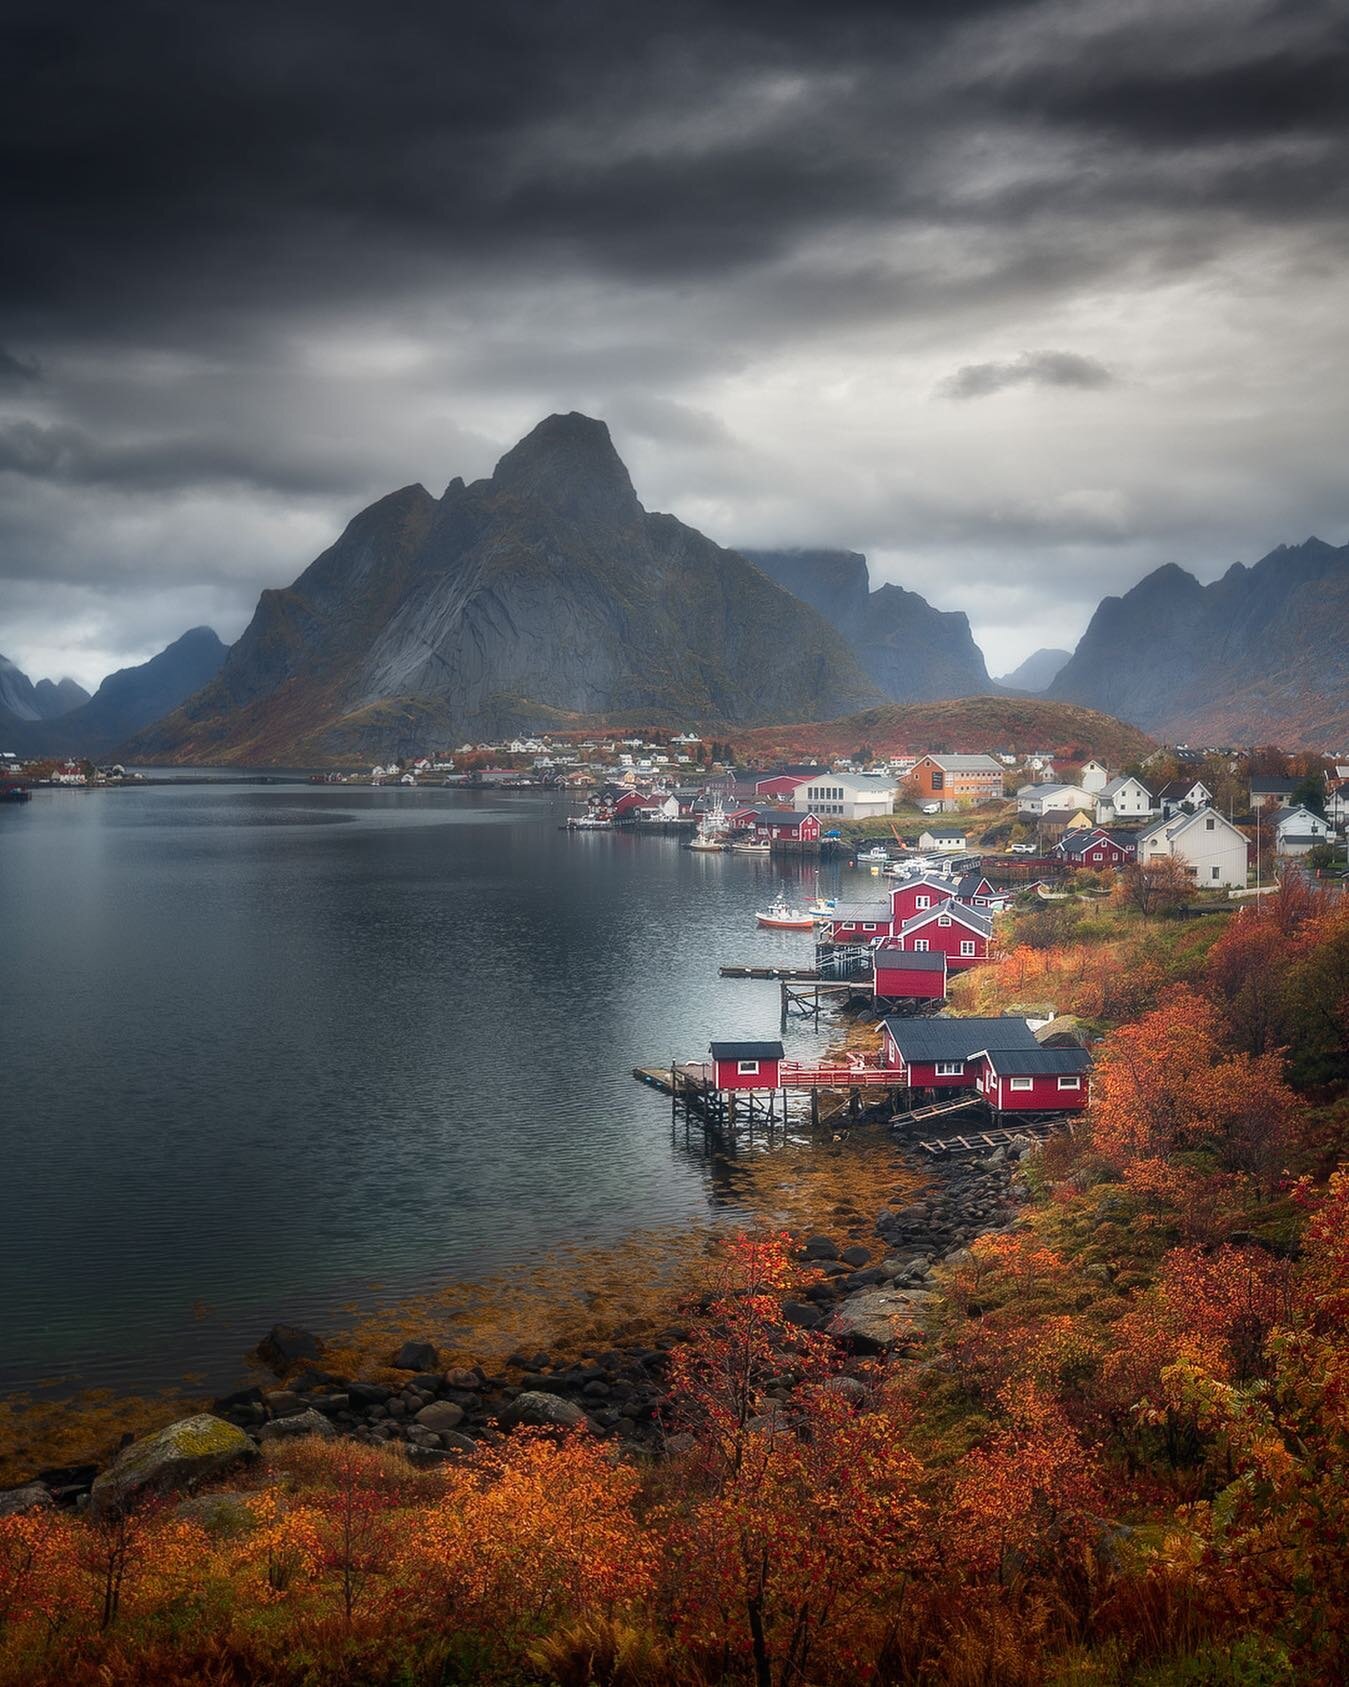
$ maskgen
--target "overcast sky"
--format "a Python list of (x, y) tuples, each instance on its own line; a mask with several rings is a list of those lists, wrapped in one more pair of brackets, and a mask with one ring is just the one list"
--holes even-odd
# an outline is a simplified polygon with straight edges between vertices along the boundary
[(867, 552), (874, 572), (969, 614), (995, 674), (1042, 644), (1073, 644), (1097, 599), (1171, 559), (1208, 578), (1283, 541), (1349, 539), (1346, 233), (1349, 8), (1294, 0), (812, 1), (417, 2), (9, 0), (0, 48), (4, 261), (0, 265), (0, 648), (33, 675), (69, 673), (88, 684), (202, 621), (237, 637), (262, 586), (287, 584), (364, 502), (396, 485), (486, 474), (501, 451), (549, 411), (578, 409), (607, 418), (642, 499), (733, 545), (837, 545)]

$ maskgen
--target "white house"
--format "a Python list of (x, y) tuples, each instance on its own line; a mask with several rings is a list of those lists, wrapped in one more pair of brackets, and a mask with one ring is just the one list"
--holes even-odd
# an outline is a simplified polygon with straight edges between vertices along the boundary
[(799, 784), (793, 793), (794, 811), (812, 813), (824, 820), (838, 819), (857, 820), (892, 814), (897, 786), (887, 777), (826, 771)]
[(1018, 813), (1040, 817), (1055, 812), (1070, 812), (1080, 809), (1090, 812), (1094, 809), (1094, 799), (1091, 793), (1078, 786), (1051, 782), (1030, 784), (1021, 787), (1017, 793)]
[(1278, 854), (1286, 856), (1303, 856), (1318, 844), (1325, 842), (1333, 836), (1333, 826), (1329, 821), (1302, 806), (1279, 809), (1271, 817), (1275, 835), (1275, 847)]
[(1098, 824), (1107, 825), (1118, 819), (1146, 818), (1155, 812), (1154, 800), (1149, 789), (1133, 776), (1121, 776), (1105, 785), (1096, 795), (1096, 819)]
[(919, 836), (918, 843), (920, 849), (939, 852), (963, 852), (967, 846), (967, 836), (963, 831), (948, 825), (940, 825), (925, 831)]
[(1248, 875), (1248, 841), (1243, 833), (1211, 807), (1161, 818), (1139, 834), (1137, 841), (1137, 860), (1141, 865), (1168, 858), (1179, 861), (1191, 872), (1198, 886), (1214, 889), (1245, 888)]
[(1109, 781), (1108, 769), (1094, 757), (1083, 764), (1080, 770), (1078, 784), (1080, 788), (1093, 794), (1101, 792)]
[(1349, 777), (1336, 786), (1329, 793), (1326, 800), (1327, 815), (1336, 826), (1344, 827), (1349, 820)]
[(1184, 810), (1192, 811), (1212, 803), (1214, 795), (1202, 781), (1183, 776), (1164, 785), (1158, 794), (1158, 805), (1164, 817), (1170, 817)]

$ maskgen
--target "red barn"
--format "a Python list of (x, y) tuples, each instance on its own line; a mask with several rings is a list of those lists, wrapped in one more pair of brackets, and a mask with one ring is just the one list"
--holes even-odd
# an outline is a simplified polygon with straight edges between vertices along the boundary
[(1088, 1105), (1090, 1056), (1082, 1048), (1035, 1048), (990, 1049), (979, 1052), (975, 1062), (978, 1068), (977, 1088), (992, 1109), (998, 1112), (1080, 1111)]
[(889, 903), (885, 901), (870, 903), (837, 903), (830, 912), (822, 927), (821, 936), (824, 941), (852, 945), (870, 945), (880, 938), (889, 938), (893, 932)]
[(939, 1016), (924, 1019), (894, 1016), (883, 1020), (882, 1058), (885, 1067), (896, 1072), (898, 1087), (941, 1090), (973, 1088), (990, 1047), (1042, 1052), (1025, 1019), (978, 1017), (963, 1018)]
[(762, 841), (803, 843), (818, 842), (821, 834), (820, 820), (814, 814), (782, 809), (760, 809), (750, 823), (756, 838)]
[(939, 952), (915, 953), (904, 950), (897, 940), (890, 938), (877, 943), (874, 952), (874, 993), (876, 997), (893, 999), (942, 1000), (946, 994), (947, 967), (945, 955)]
[(634, 791), (629, 791), (614, 802), (610, 811), (612, 819), (618, 819), (636, 815), (639, 811), (647, 808), (660, 806), (660, 799)]
[(1051, 851), (1054, 855), (1073, 864), (1093, 870), (1119, 869), (1136, 858), (1136, 843), (1128, 834), (1108, 832), (1098, 828), (1088, 832), (1080, 829), (1061, 838)]
[(779, 1088), (780, 1066), (784, 1056), (784, 1045), (780, 1042), (762, 1042), (714, 1042), (709, 1046), (713, 1062), (715, 1088), (725, 1091), (769, 1090)]
[(987, 960), (992, 936), (992, 917), (952, 899), (923, 913), (919, 913), (902, 925), (897, 934), (904, 947), (914, 952), (941, 952), (946, 956), (948, 971), (959, 972)]
[(809, 782), (810, 775), (777, 774), (756, 779), (754, 787), (756, 796), (769, 798), (790, 800), (799, 786)]
[(955, 896), (956, 888), (953, 881), (930, 875), (925, 875), (899, 883), (890, 890), (892, 924), (896, 930), (907, 920)]

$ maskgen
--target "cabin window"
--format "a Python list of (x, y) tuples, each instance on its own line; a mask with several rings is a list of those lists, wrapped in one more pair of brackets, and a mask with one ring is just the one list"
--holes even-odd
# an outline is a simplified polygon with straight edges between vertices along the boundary
[(962, 940), (960, 946), (960, 952), (962, 956), (974, 956), (976, 952), (976, 946), (974, 940)]
[(915, 909), (928, 909), (931, 905), (931, 900), (929, 896), (925, 895), (920, 895), (915, 898)]
[(949, 927), (951, 923), (951, 919), (949, 915), (943, 914), (939, 916), (938, 924), (942, 927)]
[(863, 932), (875, 932), (878, 928), (875, 923), (865, 923), (862, 927)]
[(958, 1076), (963, 1075), (965, 1068), (965, 1063), (960, 1061), (938, 1061), (935, 1065), (935, 1073), (939, 1076)]
[(929, 947), (928, 939), (919, 939), (914, 941), (914, 952), (927, 952)]
[(1062, 1091), (1075, 1091), (1081, 1089), (1081, 1080), (1079, 1076), (1059, 1076), (1057, 1084), (1058, 1089)]
[(757, 1075), (761, 1064), (756, 1060), (741, 1060), (737, 1062), (738, 1075)]
[(1217, 881), (1220, 876), (1220, 867), (1216, 865), (1211, 868), (1211, 879)]
[(1028, 1077), (1014, 1077), (1010, 1079), (1010, 1088), (1014, 1091), (1029, 1091), (1033, 1089), (1033, 1079)]
[(1213, 818), (1206, 819), (1206, 831), (1215, 831), (1215, 822)]

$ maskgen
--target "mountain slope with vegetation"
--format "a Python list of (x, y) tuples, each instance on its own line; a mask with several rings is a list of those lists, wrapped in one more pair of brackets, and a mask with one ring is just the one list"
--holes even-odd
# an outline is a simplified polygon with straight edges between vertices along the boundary
[(264, 592), (253, 619), (214, 683), (133, 745), (137, 757), (176, 761), (310, 763), (367, 755), (386, 758), (453, 742), (628, 715), (655, 723), (755, 723), (784, 718), (825, 719), (881, 698), (835, 629), (746, 561), (673, 518), (644, 510), (603, 423), (574, 413), (549, 417), (499, 462), (491, 478), (468, 485), (456, 478), (438, 501), (417, 484), (391, 494), (356, 516), (339, 540), (285, 590)]
[(1113, 769), (1138, 760), (1155, 747), (1146, 734), (1131, 725), (1091, 709), (1042, 699), (988, 696), (905, 705), (886, 705), (823, 724), (768, 727), (735, 735), (737, 754), (757, 759), (811, 755), (821, 759), (851, 755), (866, 746), (877, 755), (949, 751), (1052, 752), (1057, 759), (1072, 763), (1094, 755)]

